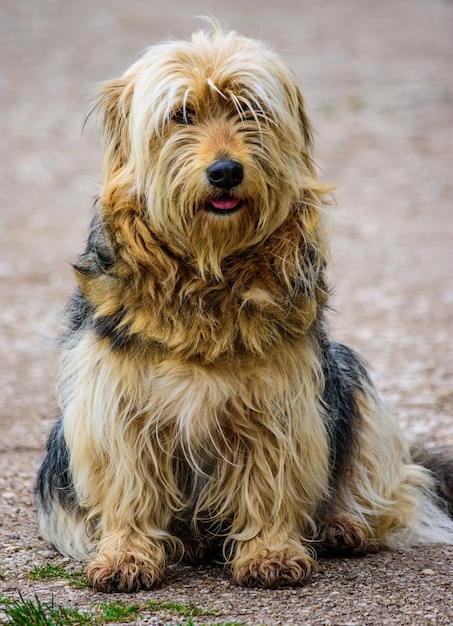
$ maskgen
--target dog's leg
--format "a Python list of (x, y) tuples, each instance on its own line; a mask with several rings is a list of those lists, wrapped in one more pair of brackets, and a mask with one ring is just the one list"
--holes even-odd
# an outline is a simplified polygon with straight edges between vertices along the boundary
[(161, 581), (164, 573), (165, 563), (165, 554), (163, 546), (151, 541), (147, 536), (142, 533), (119, 527), (116, 531), (111, 529), (104, 532), (98, 545), (98, 553), (95, 559), (87, 566), (86, 571), (87, 580), (95, 589), (106, 592), (118, 591), (129, 592), (151, 588)]
[[(388, 412), (375, 391), (361, 363), (353, 353), (344, 347), (331, 347), (330, 351), (335, 357), (335, 363), (329, 367), (329, 372), (336, 384), (336, 401), (332, 389), (328, 396), (341, 411), (356, 412), (358, 417), (355, 421), (353, 436), (354, 441), (347, 459), (339, 467), (332, 486), (332, 494), (321, 513), (318, 537), (323, 546), (328, 550), (361, 554), (374, 551), (379, 547), (406, 548), (417, 545), (435, 543), (451, 543), (453, 539), (453, 524), (438, 506), (435, 499), (432, 478), (423, 467), (412, 463), (408, 448), (395, 420)], [(342, 390), (339, 398), (338, 389)]]
[[(152, 587), (160, 582), (164, 573), (166, 543), (171, 541), (170, 535), (166, 532), (170, 515), (164, 501), (160, 497), (158, 484), (152, 482), (152, 477), (146, 478), (141, 472), (140, 467), (128, 467), (128, 463), (121, 459), (114, 463), (113, 459), (101, 467), (95, 460), (89, 461), (85, 454), (85, 469), (89, 470), (90, 480), (86, 483), (82, 498), (90, 515), (96, 518), (96, 534), (98, 538), (95, 557), (88, 565), (86, 570), (87, 580), (94, 588), (104, 592), (119, 591), (129, 592)], [(132, 459), (136, 451), (121, 441), (122, 453)], [(74, 469), (82, 450), (80, 443), (72, 461)], [(80, 480), (77, 470), (74, 475), (76, 488)], [(143, 459), (137, 459), (137, 465), (143, 464)]]
[(335, 554), (352, 555), (360, 556), (368, 553), (375, 552), (378, 548), (378, 541), (373, 537), (373, 532), (366, 523), (347, 511), (345, 506), (345, 511), (339, 512), (328, 517), (326, 521), (321, 524), (318, 535), (318, 539), (321, 547), (329, 553)]
[[(234, 493), (234, 499), (231, 503), (231, 531), (225, 544), (231, 551), (231, 569), (233, 581), (241, 585), (274, 588), (298, 585), (308, 578), (317, 567), (310, 541), (315, 535), (315, 514), (319, 504), (329, 491), (329, 440), (324, 413), (319, 403), (317, 369), (317, 354), (307, 339), (291, 351), (276, 355), (272, 362), (272, 384), (265, 384), (260, 378), (261, 372), (256, 373), (250, 384), (252, 399), (248, 403), (254, 410), (238, 407), (237, 414), (232, 420), (236, 433), (237, 448), (228, 482), (221, 490), (225, 493)], [(241, 397), (247, 396), (244, 389)]]
[(145, 376), (140, 375), (139, 364), (132, 363), (127, 353), (113, 352), (107, 342), (100, 342), (90, 334), (81, 339), (65, 357), (62, 395), (64, 434), (68, 452), (70, 473), (77, 501), (88, 519), (95, 522), (95, 558), (87, 566), (87, 577), (90, 584), (102, 591), (130, 591), (154, 586), (161, 580), (164, 572), (166, 550), (176, 544), (168, 530), (172, 513), (180, 504), (175, 502), (179, 495), (173, 479), (172, 457), (166, 448), (165, 432), (159, 432), (158, 443), (156, 433), (149, 424), (148, 389)]
[(152, 587), (160, 582), (164, 574), (167, 548), (174, 547), (174, 540), (168, 531), (171, 515), (171, 507), (165, 495), (165, 484), (170, 491), (168, 463), (161, 452), (161, 462), (156, 459), (162, 475), (153, 472), (149, 450), (141, 449), (139, 437), (131, 436), (123, 432), (121, 441), (118, 445), (121, 449), (121, 457), (116, 462), (113, 458), (107, 465), (90, 468), (90, 474), (96, 478), (91, 483), (90, 495), (93, 513), (97, 513), (99, 538), (96, 557), (88, 564), (86, 571), (88, 582), (96, 589), (107, 592), (116, 590), (129, 592)]
[(283, 450), (279, 450), (277, 441), (266, 441), (266, 434), (261, 431), (261, 440), (257, 440), (255, 450), (252, 442), (248, 441), (246, 466), (240, 470), (235, 487), (236, 495), (230, 539), (232, 552), (231, 569), (233, 582), (244, 586), (274, 588), (298, 585), (308, 578), (317, 567), (309, 541), (304, 541), (303, 532), (311, 527), (316, 498), (315, 491), (324, 489), (325, 469), (321, 461), (315, 469), (320, 471), (308, 476), (311, 459), (307, 459), (307, 471), (301, 470), (301, 465)]
[[(104, 467), (98, 461), (103, 458), (99, 450), (95, 452), (93, 442), (78, 436), (78, 444), (71, 452), (71, 472), (69, 464), (69, 451), (63, 433), (63, 422), (59, 421), (49, 439), (47, 455), (39, 473), (37, 489), (40, 529), (43, 537), (65, 554), (81, 559), (90, 559), (96, 551), (98, 556), (87, 567), (87, 578), (91, 585), (102, 591), (131, 591), (154, 586), (163, 576), (165, 557), (163, 545), (151, 537), (165, 534), (150, 530), (151, 515), (148, 515), (146, 503), (152, 499), (150, 492), (143, 487), (146, 481), (140, 478), (140, 472), (128, 470), (119, 458), (116, 467), (122, 469), (115, 475), (113, 463), (106, 463)], [(80, 507), (81, 496), (90, 507)], [(134, 495), (140, 494), (139, 502), (134, 502)], [(89, 473), (84, 475), (81, 470)], [(161, 516), (160, 523), (164, 523)]]
[[(132, 592), (144, 588), (151, 588), (161, 581), (164, 573), (167, 548), (172, 540), (167, 530), (170, 519), (169, 509), (161, 493), (159, 481), (143, 474), (140, 465), (145, 463), (144, 458), (136, 459), (137, 467), (128, 467), (126, 462), (120, 460), (117, 465), (117, 472), (113, 471), (112, 464), (108, 467), (91, 468), (91, 474), (98, 478), (99, 489), (92, 488), (90, 493), (92, 513), (96, 514), (99, 540), (97, 544), (95, 557), (88, 565), (86, 571), (88, 582), (95, 588), (103, 592), (120, 591)], [(127, 448), (123, 440), (122, 444), (123, 454), (132, 457), (136, 450)]]
[[(364, 490), (370, 482), (370, 472), (362, 463), (362, 454), (367, 448), (367, 436), (364, 431), (367, 426), (367, 415), (371, 415), (371, 423), (379, 421), (372, 418), (377, 409), (373, 390), (364, 365), (356, 354), (344, 345), (326, 341), (323, 352), (323, 368), (325, 380), (323, 395), (323, 401), (328, 413), (329, 421), (331, 469), (330, 494), (318, 511), (317, 545), (330, 552), (338, 553), (363, 554), (377, 550), (377, 542), (372, 529), (360, 511), (360, 505), (357, 500), (358, 494), (353, 495), (348, 487), (354, 475), (359, 484), (362, 480)], [(375, 429), (371, 450), (379, 451), (379, 428)]]

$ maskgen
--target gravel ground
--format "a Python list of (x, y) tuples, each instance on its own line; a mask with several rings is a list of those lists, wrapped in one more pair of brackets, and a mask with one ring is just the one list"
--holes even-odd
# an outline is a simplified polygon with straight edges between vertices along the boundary
[[(102, 181), (96, 131), (80, 132), (90, 86), (125, 70), (144, 47), (167, 36), (185, 36), (199, 24), (190, 17), (208, 12), (245, 34), (274, 42), (298, 75), (317, 134), (317, 154), (323, 177), (337, 184), (331, 282), (335, 286), (333, 335), (357, 349), (369, 362), (374, 377), (410, 438), (453, 444), (453, 251), (452, 241), (453, 3), (449, 0), (321, 0), (238, 1), (220, 4), (207, 0), (127, 0), (3, 0), (0, 6), (0, 166), (0, 595), (51, 598), (62, 605), (89, 608), (106, 597), (90, 590), (73, 588), (63, 580), (35, 582), (26, 577), (35, 564), (62, 563), (67, 567), (80, 567), (56, 555), (37, 536), (32, 488), (47, 433), (57, 413), (53, 398), (55, 348), (61, 311), (73, 287), (70, 265), (82, 247), (90, 215), (90, 205)], [(121, 597), (124, 601), (170, 600), (219, 610), (213, 618), (195, 618), (195, 622), (240, 620), (244, 624), (408, 625), (453, 624), (453, 548), (444, 546), (408, 552), (383, 553), (360, 559), (322, 560), (320, 572), (301, 589), (276, 591), (246, 590), (232, 586), (221, 569), (174, 567), (160, 589)], [(177, 619), (162, 612), (158, 621)], [(150, 617), (136, 623), (158, 623)]]

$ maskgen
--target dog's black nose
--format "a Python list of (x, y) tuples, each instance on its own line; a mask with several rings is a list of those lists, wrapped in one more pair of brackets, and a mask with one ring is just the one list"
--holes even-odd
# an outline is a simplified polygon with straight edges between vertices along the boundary
[(237, 186), (242, 182), (244, 175), (244, 170), (241, 164), (233, 160), (220, 160), (215, 162), (208, 168), (207, 173), (208, 179), (211, 185), (223, 189), (229, 189)]

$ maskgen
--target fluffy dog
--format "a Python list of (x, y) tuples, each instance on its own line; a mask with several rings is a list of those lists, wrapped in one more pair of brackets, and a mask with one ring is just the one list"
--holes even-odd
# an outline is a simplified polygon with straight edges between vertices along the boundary
[(40, 532), (60, 552), (89, 562), (86, 576), (95, 589), (130, 591), (154, 586), (163, 579), (166, 561), (183, 556), (191, 562), (221, 557), (228, 565), (234, 582), (244, 585), (270, 587), (300, 584), (316, 568), (315, 547), (361, 554), (381, 548), (453, 541), (453, 523), (437, 504), (430, 472), (413, 462), (398, 429), (382, 405), (359, 358), (346, 347), (328, 341), (323, 320), (329, 292), (324, 278), (328, 249), (323, 215), (328, 186), (318, 180), (311, 156), (311, 128), (293, 74), (267, 46), (215, 26), (185, 42), (173, 41), (150, 48), (122, 77), (103, 84), (95, 108), (102, 114), (105, 151), (105, 177), (85, 250), (74, 267), (78, 286), (68, 310), (68, 331), (63, 341), (60, 394), (62, 416), (51, 434), (37, 485)]

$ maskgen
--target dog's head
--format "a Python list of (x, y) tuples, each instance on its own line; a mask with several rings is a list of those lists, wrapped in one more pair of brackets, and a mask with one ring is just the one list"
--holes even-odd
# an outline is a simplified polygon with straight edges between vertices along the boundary
[(194, 258), (202, 272), (210, 271), (219, 276), (222, 259), (240, 250), (263, 242), (304, 202), (306, 206), (319, 207), (319, 197), (327, 190), (317, 180), (310, 156), (311, 133), (302, 98), (291, 72), (273, 51), (263, 44), (231, 32), (225, 33), (215, 24), (211, 32), (196, 32), (189, 41), (173, 41), (152, 47), (120, 78), (104, 84), (97, 104), (103, 115), (106, 179), (101, 198), (105, 211), (139, 211), (153, 233), (178, 250)]

